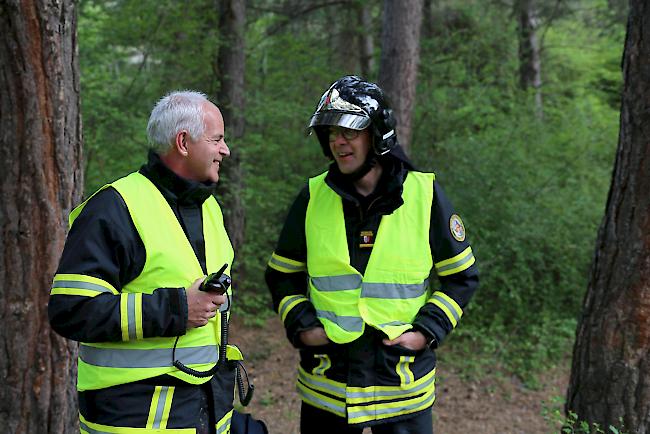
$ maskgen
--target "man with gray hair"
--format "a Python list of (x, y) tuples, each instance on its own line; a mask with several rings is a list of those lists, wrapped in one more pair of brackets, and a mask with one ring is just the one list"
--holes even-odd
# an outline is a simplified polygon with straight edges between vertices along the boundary
[(231, 155), (224, 137), (224, 121), (219, 109), (200, 92), (182, 91), (167, 94), (153, 108), (147, 130), (152, 149), (147, 162), (140, 170), (105, 186), (71, 212), (70, 229), (51, 291), (49, 306), (49, 317), (52, 328), (64, 337), (80, 342), (77, 385), (80, 409), (80, 432), (169, 432), (229, 433), (233, 409), (234, 360), (242, 359), (238, 349), (229, 345), (225, 363), (220, 358), (220, 307), (229, 308), (230, 288), (225, 295), (201, 290), (205, 276), (220, 271), (229, 276), (234, 255), (223, 221), (221, 210), (213, 195), (223, 159)]

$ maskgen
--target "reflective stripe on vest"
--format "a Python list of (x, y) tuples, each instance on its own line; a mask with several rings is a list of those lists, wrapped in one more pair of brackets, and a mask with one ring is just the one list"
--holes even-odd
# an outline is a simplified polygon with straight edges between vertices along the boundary
[[(120, 313), (122, 326), (122, 342), (81, 344), (80, 348), (77, 386), (79, 391), (103, 388), (136, 381), (164, 374), (169, 374), (189, 383), (200, 384), (211, 378), (198, 378), (178, 371), (172, 364), (172, 353), (175, 337), (142, 338), (142, 315), (138, 301), (145, 294), (151, 294), (156, 288), (186, 288), (204, 274), (193, 250), (173, 211), (157, 188), (145, 176), (135, 172), (111, 184), (124, 200), (136, 229), (145, 247), (146, 258), (142, 273), (122, 288)], [(175, 357), (194, 369), (204, 370), (214, 366), (218, 359), (220, 319), (218, 314), (204, 326), (192, 329), (178, 339)], [(223, 218), (219, 207), (214, 197), (209, 197), (202, 205), (203, 234), (205, 242), (207, 273), (216, 272), (224, 263), (228, 263), (227, 274), (233, 259), (233, 250), (223, 224)], [(71, 213), (71, 224), (81, 211), (86, 202)]]
[(362, 275), (347, 275), (343, 276), (338, 276), (316, 277), (310, 279), (313, 286), (320, 291), (343, 291), (351, 289), (355, 289), (361, 286), (362, 290), (362, 296), (368, 298), (401, 299), (419, 297), (426, 293), (428, 286), (428, 279), (419, 284), (377, 283), (362, 282)]
[(361, 275), (350, 263), (341, 197), (325, 183), (326, 172), (309, 180), (310, 198), (307, 208), (305, 223), (307, 246), (307, 269), (309, 273), (310, 297), (330, 339), (337, 343), (351, 342), (362, 334), (365, 324), (381, 329), (391, 340), (409, 329), (418, 311), (426, 302), (429, 296), (428, 277), (433, 265), (429, 242), (429, 233), (434, 175), (429, 173), (409, 172), (403, 187), (403, 205), (389, 215), (382, 216), (365, 274)]
[[(172, 362), (169, 348), (155, 349), (114, 349), (100, 348), (85, 344), (81, 344), (79, 350), (79, 356), (82, 361), (87, 364), (99, 367), (120, 368), (151, 368), (172, 367)], [(219, 357), (217, 349), (215, 345), (185, 348), (177, 348), (175, 352), (176, 358), (185, 364), (205, 364), (216, 363)]]

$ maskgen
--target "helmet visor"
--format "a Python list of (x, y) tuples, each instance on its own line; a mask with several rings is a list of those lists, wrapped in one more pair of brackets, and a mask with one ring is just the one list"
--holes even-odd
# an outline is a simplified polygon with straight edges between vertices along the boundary
[(310, 128), (317, 126), (339, 126), (345, 128), (356, 130), (362, 130), (366, 128), (370, 125), (370, 118), (365, 114), (356, 114), (334, 111), (322, 111), (316, 113), (311, 117), (309, 125)]

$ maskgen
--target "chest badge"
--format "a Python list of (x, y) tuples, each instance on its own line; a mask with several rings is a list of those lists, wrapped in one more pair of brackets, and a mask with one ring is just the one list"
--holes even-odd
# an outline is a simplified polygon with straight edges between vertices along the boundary
[(361, 231), (360, 234), (360, 242), (359, 247), (362, 248), (372, 248), (374, 244), (374, 235), (373, 231)]
[(454, 214), (450, 217), (449, 224), (450, 230), (452, 235), (457, 241), (461, 242), (465, 240), (465, 230), (464, 225), (461, 219), (458, 215)]

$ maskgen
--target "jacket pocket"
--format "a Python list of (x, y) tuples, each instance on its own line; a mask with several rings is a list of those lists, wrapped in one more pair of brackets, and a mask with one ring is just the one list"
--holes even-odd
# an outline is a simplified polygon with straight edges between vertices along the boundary
[(300, 365), (305, 372), (318, 376), (322, 376), (340, 381), (344, 381), (345, 375), (345, 362), (342, 356), (338, 345), (331, 343), (323, 346), (307, 347), (300, 349)]
[(435, 366), (435, 356), (434, 352), (426, 348), (418, 351), (409, 349), (400, 345), (396, 345), (390, 346), (382, 345), (380, 352), (378, 370), (378, 375), (382, 384), (391, 385), (399, 385), (406, 388), (433, 370)]
[(310, 373), (317, 375), (324, 376), (326, 371), (331, 368), (332, 364), (331, 360), (328, 354), (314, 354), (314, 358), (317, 360), (317, 363)]
[(412, 384), (415, 380), (414, 375), (411, 369), (411, 365), (415, 360), (415, 356), (400, 356), (398, 361), (395, 367), (396, 374), (400, 379), (400, 386), (406, 386)]

